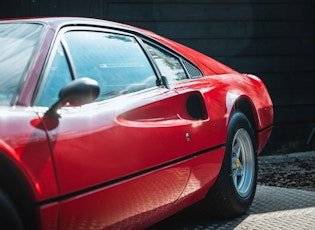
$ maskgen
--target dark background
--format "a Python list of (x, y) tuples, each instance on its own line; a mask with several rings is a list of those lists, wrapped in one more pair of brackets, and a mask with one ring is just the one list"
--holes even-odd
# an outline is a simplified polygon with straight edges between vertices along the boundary
[(13, 17), (48, 16), (81, 16), (99, 18), (117, 21), (148, 29), (206, 54), (220, 61), (241, 72), (246, 72), (258, 75), (265, 83), (270, 93), (274, 104), (275, 120), (275, 127), (270, 140), (263, 153), (267, 154), (282, 153), (305, 150), (307, 140), (310, 136), (311, 131), (315, 126), (315, 1), (311, 0), (128, 0), (0, 0), (0, 18)]

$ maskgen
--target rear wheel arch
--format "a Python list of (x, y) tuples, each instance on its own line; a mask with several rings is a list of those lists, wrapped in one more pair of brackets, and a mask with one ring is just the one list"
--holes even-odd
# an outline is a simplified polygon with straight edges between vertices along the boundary
[(22, 229), (36, 229), (35, 218), (35, 208), (34, 201), (31, 190), (30, 186), (27, 184), (26, 179), (22, 172), (18, 169), (16, 165), (7, 158), (1, 150), (0, 153), (0, 196), (2, 200), (2, 205), (0, 201), (0, 208), (8, 208), (8, 214), (12, 216), (13, 215), (17, 215), (12, 218), (19, 218), (21, 221), (24, 228)]
[(257, 140), (258, 142), (257, 135), (257, 130), (259, 129), (258, 124), (258, 117), (255, 109), (253, 104), (250, 100), (249, 98), (243, 97), (239, 97), (241, 98), (237, 99), (231, 111), (230, 118), (236, 113), (239, 112), (245, 115), (246, 117), (249, 121), (254, 131), (255, 135), (256, 142), (255, 145), (255, 151), (257, 151), (258, 145)]

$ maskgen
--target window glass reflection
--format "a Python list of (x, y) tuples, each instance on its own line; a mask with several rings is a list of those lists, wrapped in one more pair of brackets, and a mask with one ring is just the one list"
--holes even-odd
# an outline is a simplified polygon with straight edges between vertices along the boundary
[(39, 96), (35, 104), (39, 106), (45, 106), (49, 107), (53, 105), (58, 100), (59, 96), (59, 92), (66, 84), (71, 82), (72, 78), (65, 53), (63, 48), (60, 43), (57, 48), (52, 57), (52, 61), (49, 63), (45, 73), (43, 81), (41, 82), (41, 86), (38, 94)]
[(98, 100), (101, 100), (129, 93), (156, 86), (156, 76), (151, 65), (142, 49), (135, 38), (126, 35), (98, 32), (74, 31), (66, 33), (65, 37), (74, 65), (75, 72), (77, 77), (88, 77), (94, 79), (99, 83), (101, 91)]
[(10, 23), (6, 24), (0, 24), (0, 105), (10, 105), (16, 93), (18, 88), (21, 81), (25, 75), (28, 68), (31, 62), (35, 52), (38, 46), (41, 35), (44, 27), (37, 24), (33, 24)]
[(166, 77), (167, 78), (169, 83), (170, 83), (182, 80), (188, 78), (178, 58), (175, 57), (163, 50), (157, 48), (146, 43), (147, 48), (154, 59), (162, 75)]

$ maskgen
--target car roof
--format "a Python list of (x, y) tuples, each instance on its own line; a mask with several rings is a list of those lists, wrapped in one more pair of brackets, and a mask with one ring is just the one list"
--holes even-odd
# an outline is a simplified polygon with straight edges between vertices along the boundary
[(20, 22), (29, 23), (36, 23), (43, 24), (52, 29), (56, 31), (60, 29), (61, 27), (77, 25), (78, 26), (89, 26), (102, 27), (111, 28), (130, 31), (136, 32), (150, 36), (155, 35), (157, 35), (155, 33), (144, 29), (142, 29), (129, 25), (112, 21), (100, 19), (80, 17), (35, 17), (33, 18), (18, 18), (0, 19), (0, 24), (3, 23), (16, 23)]
[(151, 31), (133, 26), (117, 22), (107, 20), (91, 18), (79, 17), (36, 17), (34, 18), (16, 18), (10, 19), (0, 20), (0, 24), (3, 23), (15, 22), (36, 23), (44, 24), (52, 30), (57, 31), (62, 27), (71, 26), (87, 26), (103, 28), (116, 29), (121, 30), (126, 32), (130, 32), (140, 34), (147, 37), (159, 42), (169, 49), (183, 56), (191, 61), (201, 69), (203, 70), (202, 72), (210, 74), (226, 73), (228, 72), (233, 73), (237, 72), (229, 67), (211, 58), (174, 41), (170, 40)]

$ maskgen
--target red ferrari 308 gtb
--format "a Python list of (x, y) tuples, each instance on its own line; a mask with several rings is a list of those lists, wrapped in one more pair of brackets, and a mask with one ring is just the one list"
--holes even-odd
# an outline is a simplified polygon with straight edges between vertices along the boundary
[(231, 217), (244, 213), (249, 207), (255, 194), (257, 173), (257, 157), (270, 136), (273, 122), (273, 108), (271, 99), (262, 81), (254, 75), (240, 73), (198, 52), (148, 31), (117, 23), (94, 19), (72, 18), (40, 18), (36, 19), (4, 20), (0, 22), (0, 224), (11, 229), (143, 229), (188, 206), (200, 201), (202, 210), (212, 215)]

